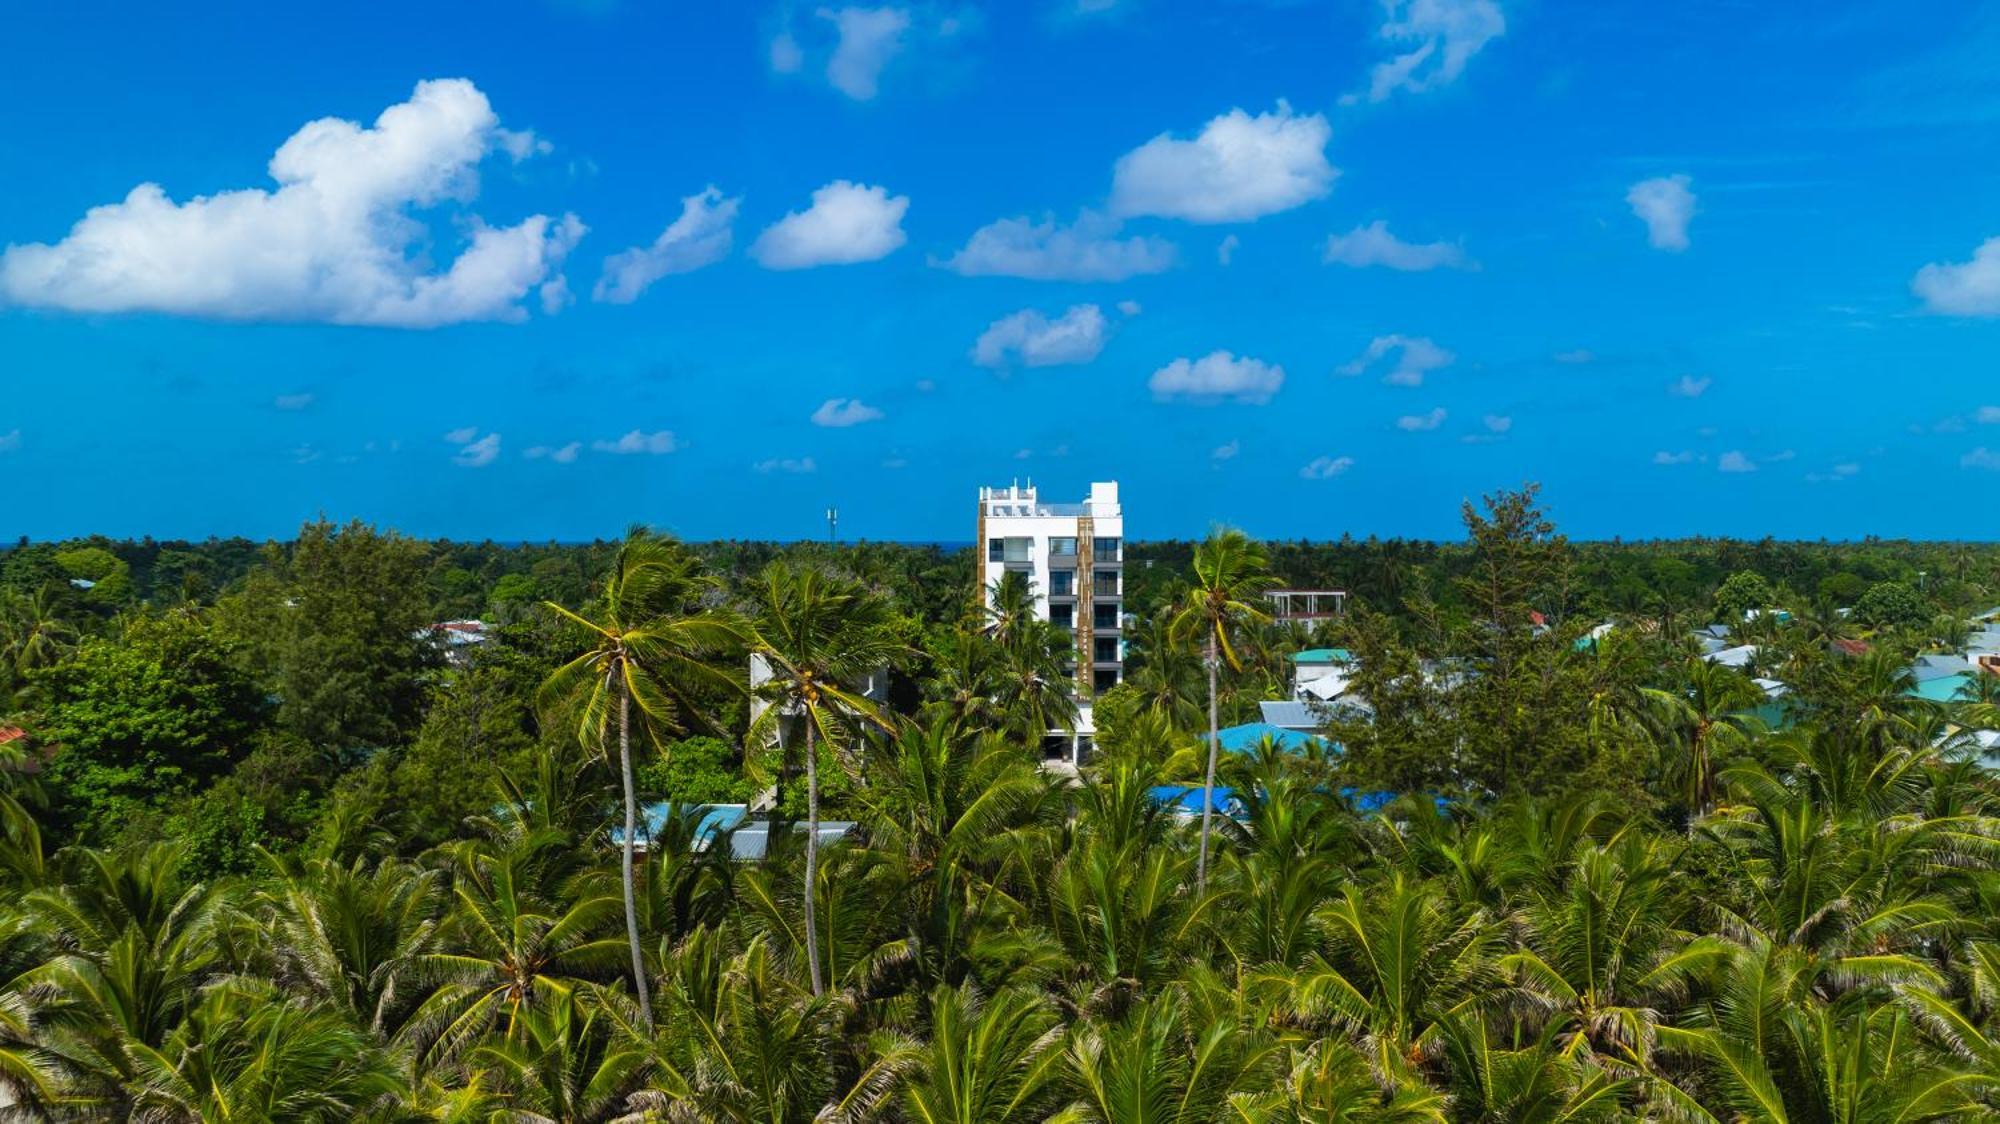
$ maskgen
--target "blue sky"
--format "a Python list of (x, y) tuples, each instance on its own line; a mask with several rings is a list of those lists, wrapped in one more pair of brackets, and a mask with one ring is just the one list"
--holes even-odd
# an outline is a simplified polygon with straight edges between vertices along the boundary
[(2000, 275), (2000, 226), (2000, 15), (1977, 3), (1820, 5), (1809, 22), (1782, 6), (1419, 0), (1300, 3), (1034, 0), (885, 5), (590, 3), (218, 6), (203, 16), (134, 7), (110, 22), (74, 5), (16, 6), (0, 97), (12, 107), (0, 175), (0, 536), (284, 534), (317, 512), (456, 537), (587, 538), (646, 521), (690, 537), (814, 537), (831, 502), (851, 537), (966, 540), (976, 485), (1031, 478), (1060, 498), (1120, 479), (1134, 538), (1195, 534), (1222, 520), (1265, 536), (1454, 535), (1461, 498), (1534, 479), (1573, 536), (1994, 537), (2000, 469)]

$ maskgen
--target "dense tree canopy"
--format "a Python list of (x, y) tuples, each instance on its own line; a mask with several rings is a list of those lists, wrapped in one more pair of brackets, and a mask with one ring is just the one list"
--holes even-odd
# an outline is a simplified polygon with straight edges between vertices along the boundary
[[(1918, 693), (1913, 658), (1950, 651), (2000, 598), (2000, 550), (1954, 543), (1569, 543), (1528, 488), (1467, 505), (1462, 542), (1128, 543), (1128, 678), (1093, 700), (1099, 744), (1078, 774), (1044, 767), (1040, 734), (1073, 714), (1064, 634), (1033, 615), (1030, 589), (974, 590), (967, 551), (874, 545), (425, 543), (363, 526), (308, 523), (295, 543), (22, 543), (0, 554), (0, 1090), (29, 1118), (182, 1120), (1139, 1121), (1975, 1120), (2000, 1116), (2000, 789), (1972, 731), (2000, 729), (2000, 678), (1972, 672), (1948, 702)], [(1305, 647), (1348, 649), (1346, 694), (1319, 712), (1325, 741), (1210, 755), (1210, 671), (1218, 723), (1253, 721)], [(1351, 611), (1333, 622), (1270, 621), (1256, 611), (1264, 582), (1348, 588)], [(757, 803), (761, 851), (742, 860), (697, 804)], [(1751, 653), (1742, 669), (1705, 660), (1694, 630), (1720, 620)], [(446, 652), (432, 626), (478, 615), (485, 641)], [(1214, 786), (1209, 832), (1175, 797)]]

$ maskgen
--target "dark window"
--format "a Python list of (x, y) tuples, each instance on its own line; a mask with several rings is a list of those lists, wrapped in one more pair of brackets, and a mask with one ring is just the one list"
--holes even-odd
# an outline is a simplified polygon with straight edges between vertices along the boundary
[(1114, 637), (1094, 637), (1093, 642), (1094, 647), (1093, 662), (1111, 662), (1119, 660), (1119, 641)]
[(1060, 628), (1067, 629), (1073, 628), (1075, 606), (1071, 604), (1059, 604), (1050, 606), (1050, 622)]
[(1075, 592), (1074, 586), (1075, 570), (1069, 570), (1057, 569), (1050, 572), (1051, 596), (1073, 596)]
[(988, 559), (992, 562), (1000, 562), (1005, 560), (1005, 540), (1000, 538), (990, 538), (988, 545)]
[(1119, 604), (1113, 603), (1094, 603), (1093, 608), (1093, 627), (1102, 630), (1114, 630), (1119, 628), (1120, 624)]
[(1093, 552), (1095, 559), (1103, 561), (1118, 561), (1120, 557), (1120, 539), (1116, 537), (1096, 537), (1093, 541)]
[(1096, 596), (1116, 596), (1119, 592), (1119, 571), (1096, 571), (1094, 579), (1093, 591)]
[(1106, 691), (1117, 685), (1119, 680), (1119, 674), (1116, 669), (1104, 668), (1093, 671), (1093, 687), (1095, 691), (1100, 692)]

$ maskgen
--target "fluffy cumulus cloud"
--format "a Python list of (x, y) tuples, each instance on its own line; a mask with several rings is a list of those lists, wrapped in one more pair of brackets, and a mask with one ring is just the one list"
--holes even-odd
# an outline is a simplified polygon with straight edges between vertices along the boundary
[(1088, 363), (1102, 351), (1107, 333), (1107, 321), (1097, 304), (1074, 305), (1054, 320), (1035, 309), (1022, 310), (993, 322), (978, 338), (971, 352), (975, 362), (983, 366), (1002, 367), (1015, 363), (1030, 367)]
[(1157, 237), (1119, 237), (1120, 222), (1086, 210), (1072, 225), (1059, 225), (1051, 215), (1036, 223), (1023, 216), (999, 220), (977, 230), (960, 250), (940, 265), (964, 276), (1005, 276), (1036, 280), (1089, 282), (1122, 280), (1138, 275), (1160, 273), (1172, 267), (1178, 258), (1174, 245)]
[(1912, 290), (1929, 311), (1949, 315), (1979, 317), (2000, 317), (2000, 236), (1987, 240), (1978, 247), (1970, 261), (1928, 264), (1921, 268), (1912, 280)]
[(1653, 464), (1663, 466), (1674, 466), (1691, 463), (1695, 460), (1695, 454), (1689, 450), (1684, 450), (1677, 452), (1662, 450), (1655, 453), (1652, 459)]
[(2000, 471), (2000, 452), (1981, 446), (1964, 455), (1960, 461), (1961, 467)]
[(1691, 399), (1701, 397), (1712, 384), (1712, 378), (1705, 376), (1684, 375), (1668, 384), (1667, 390), (1671, 396)]
[(811, 207), (804, 211), (793, 211), (764, 230), (752, 248), (752, 256), (766, 268), (784, 270), (875, 261), (903, 246), (907, 239), (900, 225), (910, 203), (907, 196), (890, 196), (886, 188), (839, 180), (813, 191)]
[(1401, 271), (1419, 272), (1440, 268), (1471, 268), (1472, 264), (1458, 244), (1445, 242), (1415, 243), (1403, 241), (1390, 232), (1385, 221), (1379, 220), (1344, 234), (1330, 235), (1322, 252), (1325, 263), (1361, 268), (1379, 266)]
[[(60, 243), (10, 245), (0, 257), (0, 301), (83, 312), (153, 312), (224, 319), (307, 321), (419, 328), (465, 321), (522, 319), (524, 298), (553, 279), (585, 228), (574, 216), (534, 215), (513, 226), (490, 226), (462, 208), (478, 195), (477, 166), (491, 152), (532, 155), (541, 145), (503, 130), (485, 95), (467, 80), (449, 79), (420, 82), (409, 100), (385, 109), (371, 126), (333, 117), (309, 122), (283, 143), (267, 165), (276, 188), (243, 188), (174, 202), (158, 184), (142, 183), (121, 201), (91, 208)], [(434, 271), (414, 249), (437, 235), (413, 210), (457, 203), (465, 242), (447, 267)]]
[(1275, 111), (1252, 116), (1239, 108), (1211, 120), (1193, 140), (1182, 140), (1164, 132), (1116, 161), (1110, 206), (1113, 213), (1122, 216), (1156, 216), (1205, 223), (1243, 222), (1290, 209), (1327, 195), (1338, 172), (1323, 154), (1332, 131), (1323, 115), (1297, 116), (1282, 100)]
[(1211, 461), (1219, 463), (1237, 458), (1241, 451), (1241, 444), (1240, 439), (1231, 439), (1231, 440), (1213, 449), (1210, 455)]
[(1444, 408), (1438, 407), (1420, 415), (1405, 415), (1398, 418), (1396, 425), (1398, 429), (1408, 432), (1427, 432), (1440, 428), (1448, 416)]
[(572, 441), (559, 446), (541, 445), (530, 447), (523, 453), (528, 459), (539, 460), (546, 460), (559, 464), (569, 464), (575, 462), (579, 455), (581, 448), (581, 442)]
[[(1360, 356), (1339, 368), (1339, 374), (1357, 376), (1379, 366), (1386, 367), (1382, 381), (1391, 385), (1416, 387), (1422, 385), (1427, 374), (1445, 367), (1454, 361), (1455, 355), (1427, 338), (1393, 334), (1374, 338)], [(1394, 360), (1384, 363), (1391, 355)]]
[(673, 431), (663, 430), (650, 433), (635, 428), (614, 440), (597, 440), (592, 443), (592, 449), (598, 452), (623, 455), (663, 455), (675, 452), (682, 446)]
[(1155, 398), (1163, 400), (1178, 399), (1204, 403), (1227, 401), (1260, 404), (1268, 402), (1282, 386), (1285, 375), (1282, 367), (1248, 357), (1238, 357), (1225, 350), (1217, 350), (1199, 359), (1178, 358), (1152, 373), (1148, 385)]
[(760, 473), (808, 474), (815, 472), (817, 467), (813, 458), (808, 456), (801, 458), (770, 458), (754, 463), (753, 468)]
[(501, 436), (497, 433), (487, 433), (482, 436), (478, 426), (470, 426), (452, 430), (444, 435), (444, 441), (458, 447), (453, 459), (454, 463), (462, 467), (477, 468), (491, 464), (499, 457), (501, 450)]
[(1346, 456), (1320, 456), (1301, 468), (1299, 474), (1302, 478), (1312, 480), (1322, 480), (1329, 479), (1342, 475), (1354, 465), (1353, 457)]
[(592, 294), (594, 300), (615, 303), (630, 303), (656, 281), (668, 275), (692, 271), (725, 258), (732, 245), (734, 221), (741, 199), (727, 198), (712, 184), (700, 193), (683, 198), (682, 212), (649, 246), (635, 247), (607, 257)]
[(1510, 431), (1514, 422), (1511, 416), (1489, 414), (1482, 417), (1482, 423), (1489, 432), (1495, 434), (1503, 434)]
[(1649, 244), (1655, 248), (1679, 253), (1689, 247), (1687, 228), (1696, 208), (1696, 197), (1690, 188), (1691, 178), (1683, 173), (1644, 180), (1632, 185), (1625, 198), (1634, 215), (1644, 222), (1647, 228)]
[(1458, 78), (1471, 58), (1505, 31), (1505, 17), (1495, 0), (1383, 0), (1385, 19), (1377, 34), (1398, 52), (1372, 68), (1367, 99), (1379, 103), (1400, 91), (1421, 92), (1447, 85)]
[(1731, 450), (1722, 454), (1717, 462), (1717, 468), (1723, 473), (1747, 473), (1757, 471), (1757, 463), (1739, 450)]
[(840, 398), (830, 398), (814, 411), (810, 419), (814, 425), (833, 428), (844, 428), (879, 420), (885, 416), (882, 410), (865, 405), (860, 399)]

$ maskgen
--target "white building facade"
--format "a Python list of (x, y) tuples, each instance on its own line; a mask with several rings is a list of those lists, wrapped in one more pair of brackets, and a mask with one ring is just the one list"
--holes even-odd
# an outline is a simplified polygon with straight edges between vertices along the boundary
[(977, 572), (982, 589), (988, 591), (1006, 572), (1020, 572), (1031, 582), (1038, 616), (1075, 637), (1073, 670), (1080, 710), (1077, 730), (1050, 732), (1066, 738), (1072, 762), (1080, 759), (1095, 735), (1091, 699), (1120, 682), (1124, 673), (1124, 530), (1117, 482), (1095, 482), (1084, 502), (1069, 504), (1042, 503), (1033, 484), (980, 489), (977, 537)]

